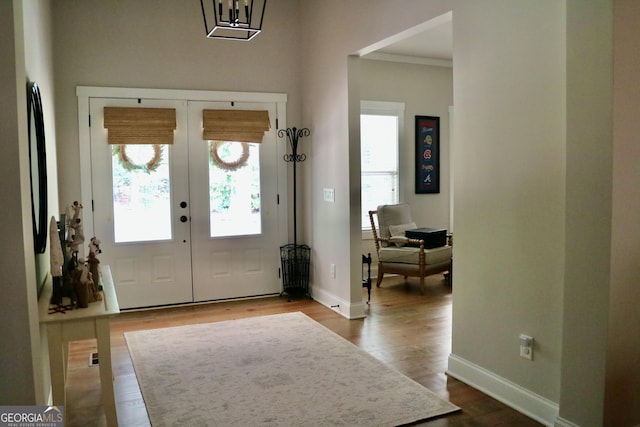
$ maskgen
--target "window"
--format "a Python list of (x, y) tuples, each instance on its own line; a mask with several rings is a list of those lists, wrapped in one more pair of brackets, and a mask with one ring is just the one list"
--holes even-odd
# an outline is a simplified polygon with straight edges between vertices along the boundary
[(112, 182), (114, 242), (119, 243), (163, 241), (172, 239), (173, 233), (172, 229), (170, 155), (171, 145), (163, 144), (124, 144), (122, 145), (111, 145), (112, 157)]
[(362, 230), (371, 230), (368, 211), (374, 209), (379, 205), (398, 203), (400, 199), (399, 188), (399, 181), (398, 149), (403, 129), (404, 103), (361, 101), (361, 184)]
[[(260, 143), (232, 142), (219, 142), (209, 141), (210, 160), (209, 165), (210, 237), (227, 237), (245, 235), (260, 235), (262, 231), (260, 176)], [(219, 157), (216, 161), (212, 158), (214, 153)]]

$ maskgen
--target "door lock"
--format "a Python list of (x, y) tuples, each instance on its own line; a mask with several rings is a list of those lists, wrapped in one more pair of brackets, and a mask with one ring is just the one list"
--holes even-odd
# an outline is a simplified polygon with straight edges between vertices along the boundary
[(180, 218), (180, 221), (184, 223), (188, 221), (188, 217), (184, 215), (183, 214)]

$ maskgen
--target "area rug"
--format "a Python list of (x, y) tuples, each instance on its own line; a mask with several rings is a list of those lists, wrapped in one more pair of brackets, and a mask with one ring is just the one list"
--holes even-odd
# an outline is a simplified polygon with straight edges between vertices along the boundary
[(151, 423), (155, 426), (396, 426), (443, 415), (459, 409), (416, 382), (396, 371), (300, 312), (227, 321), (124, 333)]

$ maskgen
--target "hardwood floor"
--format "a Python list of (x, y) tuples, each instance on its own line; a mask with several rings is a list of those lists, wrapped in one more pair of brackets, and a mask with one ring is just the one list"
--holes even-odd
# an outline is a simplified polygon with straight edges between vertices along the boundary
[[(366, 319), (349, 321), (337, 313), (309, 299), (300, 299), (289, 302), (286, 297), (279, 297), (122, 313), (111, 321), (111, 338), (115, 396), (120, 426), (148, 426), (149, 422), (123, 334), (128, 331), (211, 322), (295, 311), (300, 311), (436, 393), (462, 408), (461, 412), (417, 424), (423, 426), (539, 426), (540, 424), (461, 382), (445, 375), (451, 340), (451, 308), (452, 295), (441, 274), (427, 278), (425, 294), (420, 294), (418, 280), (410, 278), (406, 282), (400, 278), (385, 278), (381, 288), (373, 288)], [(102, 405), (98, 368), (89, 366), (90, 353), (97, 351), (95, 339), (71, 343), (69, 356), (66, 417), (68, 426), (106, 426)]]

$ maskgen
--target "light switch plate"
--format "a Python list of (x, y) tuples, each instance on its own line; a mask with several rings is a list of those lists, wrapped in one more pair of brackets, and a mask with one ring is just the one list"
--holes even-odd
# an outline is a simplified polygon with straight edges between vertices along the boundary
[(332, 188), (324, 188), (324, 201), (329, 202), (335, 202), (335, 196), (334, 189)]

